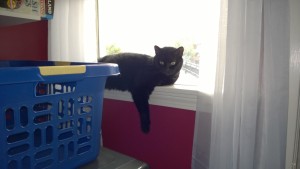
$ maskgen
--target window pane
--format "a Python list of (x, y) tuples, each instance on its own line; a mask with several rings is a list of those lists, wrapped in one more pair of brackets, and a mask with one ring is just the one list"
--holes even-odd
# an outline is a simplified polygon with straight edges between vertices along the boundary
[[(179, 79), (175, 84), (196, 85), (203, 82), (214, 81), (214, 74), (217, 50), (217, 43), (219, 11), (219, 0), (211, 0), (208, 2), (204, 0), (99, 0), (99, 21), (100, 57), (117, 52), (130, 52), (146, 54), (154, 56), (154, 44), (161, 47), (168, 46), (178, 47), (183, 46), (185, 50), (184, 55), (184, 65)], [(213, 75), (213, 80), (211, 79)]]

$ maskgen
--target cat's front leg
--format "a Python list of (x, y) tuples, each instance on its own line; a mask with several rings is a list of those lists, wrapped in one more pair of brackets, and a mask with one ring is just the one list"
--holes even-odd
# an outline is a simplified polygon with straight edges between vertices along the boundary
[(148, 101), (150, 93), (149, 92), (147, 89), (136, 89), (133, 91), (131, 91), (132, 97), (137, 109), (139, 113), (140, 117), (141, 128), (144, 133), (149, 133), (150, 129), (150, 116), (149, 105)]

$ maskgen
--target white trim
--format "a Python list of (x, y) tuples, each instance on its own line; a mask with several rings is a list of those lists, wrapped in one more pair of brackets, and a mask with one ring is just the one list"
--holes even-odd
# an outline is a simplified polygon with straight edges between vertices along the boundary
[[(190, 86), (175, 85), (171, 86), (162, 86), (156, 87), (152, 94), (151, 95), (149, 101), (150, 104), (181, 109), (190, 110), (196, 111), (197, 106), (199, 107), (201, 111), (206, 112), (211, 112), (211, 96), (208, 95), (196, 90), (196, 86)], [(123, 92), (115, 90), (105, 90), (104, 94), (104, 98), (133, 102), (131, 96), (129, 92)], [(201, 100), (201, 102), (197, 104), (197, 98)]]

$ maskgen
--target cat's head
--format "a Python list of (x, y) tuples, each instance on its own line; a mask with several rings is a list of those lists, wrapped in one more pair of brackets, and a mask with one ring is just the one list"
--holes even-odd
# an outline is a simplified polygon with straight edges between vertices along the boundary
[(184, 48), (182, 47), (177, 48), (171, 47), (165, 47), (161, 48), (157, 46), (154, 46), (155, 51), (154, 62), (155, 66), (159, 69), (159, 71), (167, 75), (173, 75), (179, 72), (182, 66), (183, 62), (183, 57), (182, 59)]

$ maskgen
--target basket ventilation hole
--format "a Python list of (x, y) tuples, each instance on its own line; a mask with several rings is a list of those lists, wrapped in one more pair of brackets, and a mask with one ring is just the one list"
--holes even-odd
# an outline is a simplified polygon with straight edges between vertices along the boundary
[(64, 140), (70, 138), (74, 135), (72, 131), (69, 131), (62, 133), (58, 136), (58, 140)]
[(80, 135), (82, 134), (83, 130), (83, 120), (81, 117), (79, 120), (78, 118), (77, 125), (77, 134)]
[(26, 126), (28, 125), (28, 108), (24, 106), (23, 105), (20, 109), (20, 122), (21, 126), (25, 127)]
[(13, 143), (24, 140), (28, 138), (29, 134), (28, 132), (22, 132), (20, 133), (19, 133), (11, 135), (8, 136), (7, 141), (9, 143)]
[(58, 103), (58, 118), (61, 119), (64, 117), (64, 112), (63, 114), (64, 110), (64, 101), (62, 100), (61, 99)]
[(42, 143), (41, 138), (42, 140), (41, 130), (40, 129), (36, 129), (34, 132), (34, 146), (37, 147), (41, 146), (41, 141)]
[(81, 147), (79, 148), (77, 152), (77, 154), (82, 154), (89, 151), (91, 148), (91, 146), (89, 145), (85, 145), (87, 146)]
[(82, 104), (86, 103), (90, 103), (92, 101), (92, 97), (90, 96), (80, 96), (82, 97), (78, 97), (78, 102)]
[(86, 119), (86, 132), (89, 133), (92, 131), (92, 117), (91, 116), (87, 116)]
[(74, 100), (73, 99), (69, 99), (68, 106), (68, 115), (71, 116), (74, 114)]
[(64, 145), (60, 145), (58, 149), (58, 159), (59, 161), (63, 161), (64, 159)]
[(36, 87), (36, 96), (52, 95), (59, 94), (70, 93), (75, 92), (76, 84), (76, 82), (66, 82), (64, 83), (48, 83), (50, 84), (42, 83), (38, 83)]
[(50, 159), (43, 161), (37, 164), (36, 163), (35, 169), (41, 169), (50, 168), (50, 167), (54, 160), (53, 159)]
[(50, 149), (43, 150), (36, 153), (35, 152), (35, 156), (34, 156), (36, 160), (46, 157), (47, 157), (51, 155), (53, 150), (49, 148)]
[(18, 168), (17, 163), (17, 161), (13, 160), (9, 162), (8, 165), (8, 169), (14, 169)]
[(29, 149), (29, 144), (21, 144), (23, 145), (16, 146), (9, 149), (7, 153), (12, 156), (26, 151)]
[(73, 120), (68, 120), (70, 121), (61, 122), (58, 126), (57, 128), (61, 130), (66, 129), (73, 128), (74, 124)]
[(46, 144), (51, 144), (53, 140), (53, 127), (52, 126), (48, 126), (46, 129)]
[(68, 145), (68, 156), (69, 158), (73, 156), (74, 156), (75, 147), (74, 146), (74, 142), (70, 142)]
[(22, 160), (22, 165), (23, 169), (27, 169), (31, 168), (31, 164), (30, 157), (29, 156), (25, 156)]
[(84, 137), (83, 137), (79, 139), (78, 138), (77, 144), (80, 144), (78, 145), (83, 144), (89, 142), (91, 140), (91, 136), (86, 136)]
[(78, 114), (80, 115), (84, 114), (89, 113), (92, 111), (92, 106), (85, 106), (78, 108)]
[(43, 102), (45, 103), (39, 103), (34, 105), (33, 108), (34, 111), (37, 112), (49, 110), (52, 108), (52, 104), (47, 102)]
[(14, 110), (10, 108), (6, 110), (5, 113), (6, 125), (6, 129), (10, 129), (9, 130), (13, 129), (15, 125), (14, 114)]
[(37, 124), (44, 123), (50, 121), (51, 121), (51, 114), (46, 114), (44, 115), (36, 116), (34, 119), (34, 123)]

